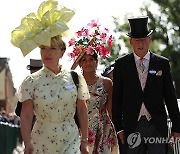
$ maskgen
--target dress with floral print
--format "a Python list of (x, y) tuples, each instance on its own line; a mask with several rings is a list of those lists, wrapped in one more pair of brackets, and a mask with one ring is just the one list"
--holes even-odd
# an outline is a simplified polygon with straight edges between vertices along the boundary
[(80, 154), (80, 143), (79, 132), (76, 124), (74, 120), (74, 116), (76, 107), (76, 102), (77, 98), (83, 100), (89, 99), (89, 94), (87, 85), (83, 76), (79, 74), (79, 85), (78, 92), (72, 78), (70, 72), (62, 68), (60, 73), (55, 74), (45, 67), (44, 67), (37, 72), (30, 75), (25, 79), (21, 85), (18, 93), (19, 101), (23, 102), (24, 101), (29, 99), (33, 100), (34, 106), (34, 112), (37, 119), (33, 127), (31, 135), (31, 142), (34, 148), (33, 154)]
[(95, 154), (115, 154), (119, 153), (118, 146), (117, 136), (114, 127), (110, 118), (108, 114), (107, 115), (106, 105), (108, 94), (104, 88), (103, 80), (103, 76), (99, 76), (99, 78), (96, 83), (92, 85), (88, 85), (88, 87), (90, 95), (90, 99), (87, 100), (88, 112), (88, 143), (90, 151), (90, 153)]

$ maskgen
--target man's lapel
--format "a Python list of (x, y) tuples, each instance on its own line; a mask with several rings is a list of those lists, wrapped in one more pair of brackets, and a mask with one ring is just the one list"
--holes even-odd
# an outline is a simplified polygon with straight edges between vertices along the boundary
[(146, 84), (144, 90), (145, 93), (146, 89), (148, 89), (148, 85), (151, 84), (152, 84), (152, 80), (150, 79), (152, 79), (152, 75), (151, 75), (150, 71), (152, 71), (156, 68), (155, 64), (156, 66), (154, 55), (151, 51), (150, 54), (150, 58), (148, 71), (147, 76)]
[(130, 55), (130, 62), (129, 60), (130, 63), (129, 64), (130, 68), (129, 66), (130, 70), (130, 72), (129, 70), (132, 79), (134, 80), (134, 84), (137, 84), (138, 85), (138, 89), (136, 89), (142, 91), (141, 84), (139, 79), (138, 72), (137, 70), (135, 61), (133, 53), (131, 54)]

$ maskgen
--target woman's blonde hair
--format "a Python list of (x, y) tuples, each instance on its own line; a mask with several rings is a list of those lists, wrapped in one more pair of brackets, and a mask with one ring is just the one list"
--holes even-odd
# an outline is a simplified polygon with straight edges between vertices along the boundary
[(58, 45), (62, 51), (65, 51), (66, 49), (66, 43), (62, 40), (62, 36), (60, 35), (59, 35), (52, 37), (51, 40), (57, 42)]

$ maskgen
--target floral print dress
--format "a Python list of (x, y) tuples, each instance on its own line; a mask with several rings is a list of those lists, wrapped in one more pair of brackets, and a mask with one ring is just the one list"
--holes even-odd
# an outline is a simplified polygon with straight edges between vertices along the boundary
[(90, 154), (118, 154), (119, 152), (117, 136), (115, 130), (114, 126), (112, 123), (110, 118), (107, 113), (106, 106), (107, 99), (108, 95), (104, 88), (103, 79), (105, 77), (99, 76), (99, 78), (96, 83), (92, 85), (88, 85), (89, 92), (91, 97), (90, 98), (87, 102), (88, 110), (88, 143), (90, 151)]
[(31, 142), (34, 148), (33, 154), (80, 154), (80, 143), (79, 132), (74, 120), (74, 116), (76, 107), (76, 102), (77, 98), (83, 100), (89, 99), (89, 94), (88, 90), (87, 85), (83, 76), (79, 74), (79, 84), (78, 93), (70, 72), (62, 68), (60, 73), (56, 75), (47, 68), (45, 67), (37, 72), (30, 75), (25, 79), (20, 87), (19, 92), (19, 101), (23, 102), (24, 101), (29, 99), (33, 100), (34, 106), (34, 112), (36, 116), (36, 121), (33, 127), (31, 135)]

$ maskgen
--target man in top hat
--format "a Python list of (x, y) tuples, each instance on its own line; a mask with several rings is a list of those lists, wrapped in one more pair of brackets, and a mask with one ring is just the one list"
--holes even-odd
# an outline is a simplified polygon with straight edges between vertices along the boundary
[(27, 69), (31, 71), (30, 72), (31, 74), (37, 71), (42, 68), (43, 65), (41, 60), (37, 59), (30, 59), (30, 65), (27, 65)]
[(112, 116), (113, 122), (119, 137), (120, 137), (121, 141), (127, 145), (127, 154), (166, 154), (167, 144), (168, 140), (167, 139), (168, 133), (167, 120), (167, 116), (165, 106), (167, 107), (168, 113), (170, 118), (172, 122), (172, 135), (176, 140), (180, 135), (180, 113), (178, 107), (177, 100), (170, 72), (169, 60), (166, 58), (153, 53), (148, 49), (151, 42), (150, 34), (154, 31), (152, 30), (148, 30), (147, 24), (148, 24), (148, 16), (128, 19), (129, 21), (131, 31), (127, 34), (130, 38), (130, 43), (133, 48), (133, 53), (128, 54), (116, 60), (114, 69), (113, 74), (113, 93)]
[(109, 65), (111, 66), (106, 67), (101, 75), (105, 77), (107, 77), (111, 79), (112, 81), (113, 79), (113, 74), (114, 64)]
[[(30, 59), (30, 65), (27, 65), (27, 69), (31, 71), (30, 72), (31, 74), (41, 69), (43, 65), (41, 60), (37, 59)], [(20, 102), (18, 102), (17, 105), (15, 112), (17, 116), (20, 116), (22, 105), (22, 103)]]

